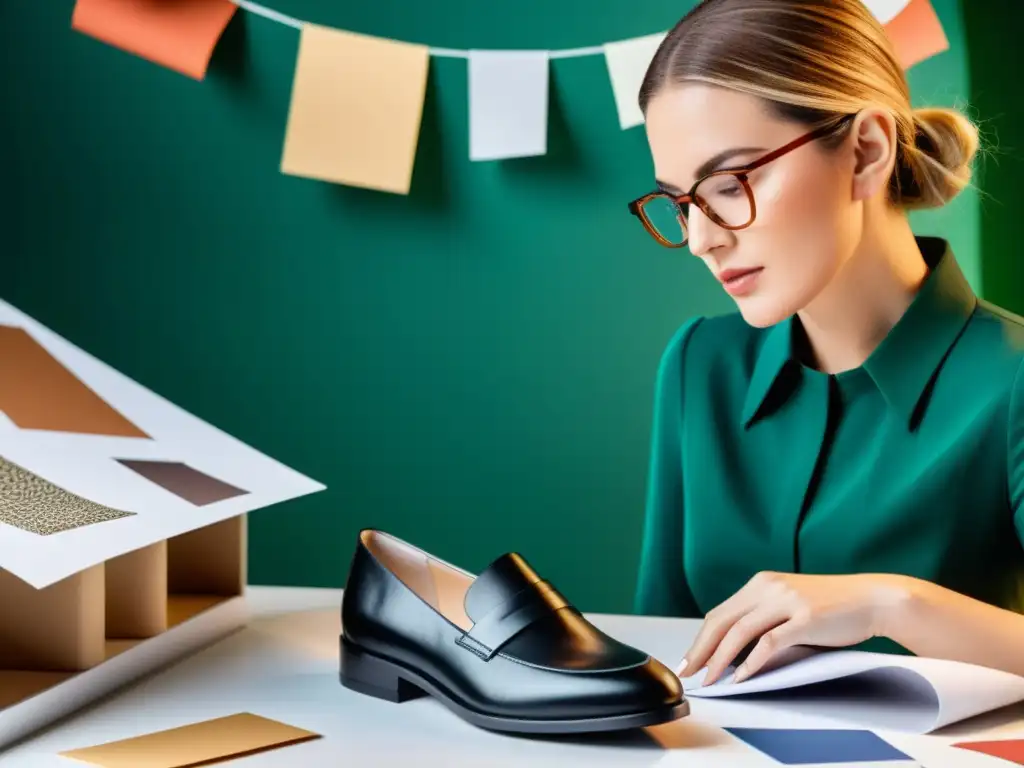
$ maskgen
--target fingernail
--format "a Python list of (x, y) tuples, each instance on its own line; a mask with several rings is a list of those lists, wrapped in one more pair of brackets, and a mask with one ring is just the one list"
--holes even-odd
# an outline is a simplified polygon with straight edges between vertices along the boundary
[(735, 670), (733, 677), (734, 682), (740, 682), (746, 677), (747, 673), (747, 669), (745, 665), (742, 665)]
[(676, 672), (677, 676), (681, 676), (687, 668), (688, 664), (687, 658), (683, 658), (680, 663)]

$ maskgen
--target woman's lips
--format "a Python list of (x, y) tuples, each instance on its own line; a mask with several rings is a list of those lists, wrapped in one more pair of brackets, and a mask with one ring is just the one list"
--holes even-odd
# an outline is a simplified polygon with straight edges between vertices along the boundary
[(756, 267), (754, 268), (742, 268), (728, 269), (719, 274), (718, 278), (727, 292), (733, 296), (740, 296), (748, 294), (754, 290), (763, 268)]

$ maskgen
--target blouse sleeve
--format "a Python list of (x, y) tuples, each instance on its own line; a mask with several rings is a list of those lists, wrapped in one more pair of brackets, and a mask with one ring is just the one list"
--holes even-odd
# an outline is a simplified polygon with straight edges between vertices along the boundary
[(1008, 438), (1008, 472), (1010, 505), (1019, 539), (1024, 543), (1024, 361), (1022, 361), (1017, 373), (1010, 398)]
[(682, 371), (686, 347), (692, 333), (702, 318), (696, 317), (689, 320), (675, 333), (661, 356), (655, 383), (653, 419), (640, 559), (633, 611), (640, 614), (697, 618), (701, 615), (685, 579), (683, 565), (683, 485), (681, 451), (683, 380)]

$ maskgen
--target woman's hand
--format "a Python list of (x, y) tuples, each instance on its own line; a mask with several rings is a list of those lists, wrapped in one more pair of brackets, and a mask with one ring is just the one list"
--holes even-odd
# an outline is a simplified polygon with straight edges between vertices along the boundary
[(898, 576), (882, 574), (834, 575), (811, 575), (762, 572), (755, 576), (733, 596), (709, 612), (693, 644), (687, 653), (680, 674), (692, 674), (707, 664), (704, 685), (714, 683), (748, 644), (758, 641), (733, 676), (737, 682), (757, 672), (775, 653), (795, 645), (829, 646), (833, 647), (853, 645), (884, 633), (882, 627), (886, 614), (909, 597), (911, 580)]

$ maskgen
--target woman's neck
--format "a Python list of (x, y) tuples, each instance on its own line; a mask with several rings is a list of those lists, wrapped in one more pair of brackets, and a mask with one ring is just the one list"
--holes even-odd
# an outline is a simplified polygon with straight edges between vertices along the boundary
[(905, 215), (890, 215), (883, 226), (866, 227), (866, 234), (853, 255), (822, 293), (807, 307), (797, 313), (807, 337), (813, 359), (808, 363), (822, 372), (834, 374), (861, 366), (906, 311), (927, 275), (928, 269)]

